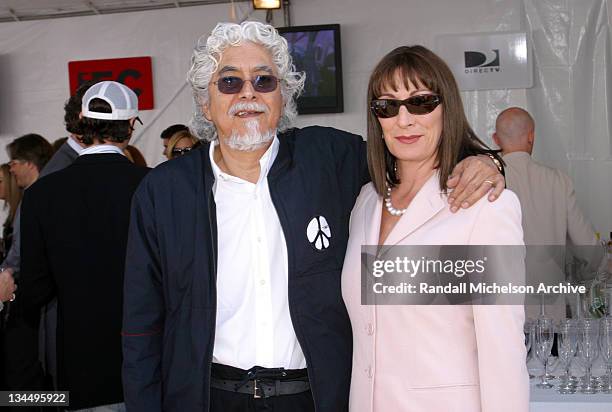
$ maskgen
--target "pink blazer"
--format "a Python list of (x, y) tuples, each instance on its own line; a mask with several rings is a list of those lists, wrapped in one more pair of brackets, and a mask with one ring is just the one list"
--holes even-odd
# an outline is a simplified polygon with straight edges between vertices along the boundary
[[(526, 355), (523, 332), (524, 310), (522, 306), (416, 306), (361, 306), (360, 245), (378, 245), (382, 206), (382, 201), (370, 183), (362, 189), (351, 215), (350, 234), (342, 276), (342, 292), (352, 324), (354, 346), (349, 408), (351, 412), (373, 411), (380, 412), (527, 412), (529, 408), (529, 380), (525, 362)], [(468, 209), (451, 214), (445, 195), (440, 193), (437, 174), (433, 174), (414, 199), (407, 211), (393, 229), (385, 243), (389, 245), (439, 245), (443, 244), (508, 245), (523, 245), (520, 204), (515, 194), (506, 189), (493, 204), (484, 198)]]

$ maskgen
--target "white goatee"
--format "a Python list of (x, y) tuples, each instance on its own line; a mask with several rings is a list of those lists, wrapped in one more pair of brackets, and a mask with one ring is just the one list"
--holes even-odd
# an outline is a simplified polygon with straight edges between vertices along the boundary
[[(235, 131), (228, 137), (223, 140), (231, 149), (239, 151), (254, 151), (266, 146), (273, 140), (277, 133), (276, 129), (272, 129), (261, 132), (259, 129), (259, 122), (255, 119), (246, 120), (246, 133), (241, 134)], [(227, 112), (231, 116), (243, 111), (252, 111), (264, 113), (268, 111), (265, 105), (252, 102), (239, 102), (232, 106)]]

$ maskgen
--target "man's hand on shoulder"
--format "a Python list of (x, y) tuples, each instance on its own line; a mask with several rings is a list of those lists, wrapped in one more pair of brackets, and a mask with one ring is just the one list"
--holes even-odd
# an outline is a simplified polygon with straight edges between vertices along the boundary
[(447, 186), (452, 190), (448, 200), (451, 207), (451, 212), (455, 212), (461, 208), (467, 208), (471, 206), (488, 193), (488, 200), (492, 201), (496, 200), (505, 188), (505, 179), (498, 169), (496, 165), (490, 157), (486, 155), (479, 155), (466, 158), (456, 165), (452, 173), (447, 182)]

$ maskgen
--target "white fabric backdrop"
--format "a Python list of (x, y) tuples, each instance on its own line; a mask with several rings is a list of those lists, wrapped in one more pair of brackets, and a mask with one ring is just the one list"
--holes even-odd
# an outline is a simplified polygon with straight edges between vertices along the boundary
[[(332, 126), (362, 134), (365, 130), (365, 91), (370, 70), (386, 52), (399, 45), (420, 43), (433, 49), (436, 34), (526, 30), (533, 34), (536, 60), (535, 87), (527, 93), (522, 89), (464, 93), (464, 101), (469, 118), (477, 132), (489, 143), (495, 117), (499, 111), (510, 105), (526, 107), (536, 116), (538, 137), (534, 157), (568, 172), (575, 180), (579, 202), (598, 230), (606, 234), (612, 229), (612, 186), (609, 182), (612, 165), (610, 129), (611, 63), (609, 25), (612, 13), (603, 0), (431, 0), (293, 0), (291, 22), (295, 25), (338, 23), (342, 24), (342, 42), (345, 112), (341, 114), (300, 116), (298, 126), (317, 124)], [(67, 61), (152, 55), (156, 108), (141, 115), (145, 125), (135, 136), (136, 144), (152, 166), (162, 161), (159, 132), (170, 124), (189, 121), (191, 111), (191, 96), (184, 83), (192, 46), (200, 35), (209, 32), (216, 22), (230, 20), (230, 5), (224, 4), (144, 12), (14, 23), (0, 23), (0, 146), (29, 131), (40, 133), (51, 141), (63, 136), (63, 104), (68, 96)], [(274, 12), (275, 26), (283, 26), (282, 12)], [(251, 17), (262, 21), (265, 13), (257, 11)], [(0, 149), (0, 161), (6, 161), (6, 154)], [(246, 3), (237, 3), (244, 12), (248, 9)]]
[(536, 149), (533, 155), (546, 164), (566, 171), (574, 180), (577, 196), (586, 214), (606, 237), (612, 229), (612, 138), (612, 40), (608, 0), (555, 0), (549, 1), (525, 0), (525, 27), (532, 35), (536, 69), (533, 88), (527, 90), (527, 106), (536, 120)]

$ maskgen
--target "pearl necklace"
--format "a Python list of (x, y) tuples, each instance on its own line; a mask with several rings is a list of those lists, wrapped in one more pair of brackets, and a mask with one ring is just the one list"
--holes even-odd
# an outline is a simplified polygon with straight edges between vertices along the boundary
[(392, 206), (391, 197), (391, 193), (392, 189), (387, 183), (387, 194), (385, 198), (384, 197), (385, 206), (388, 212), (393, 216), (401, 216), (407, 211), (408, 207), (407, 207), (403, 209), (397, 209)]

